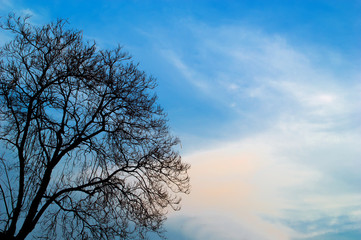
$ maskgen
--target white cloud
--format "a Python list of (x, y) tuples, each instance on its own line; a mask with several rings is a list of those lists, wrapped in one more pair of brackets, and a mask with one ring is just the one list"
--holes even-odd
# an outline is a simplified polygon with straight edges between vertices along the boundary
[[(175, 46), (171, 44), (165, 44), (167, 50), (163, 50), (164, 55), (185, 78), (199, 88), (201, 93), (206, 94), (216, 102), (221, 102), (228, 107), (238, 106), (238, 110), (242, 112), (245, 107), (244, 102), (262, 102), (252, 111), (247, 114), (257, 114), (258, 110), (263, 112), (266, 108), (278, 115), (279, 111), (283, 111), (287, 108), (305, 108), (316, 116), (321, 117), (332, 114), (342, 114), (350, 108), (344, 104), (349, 94), (355, 95), (357, 93), (351, 84), (354, 79), (339, 79), (337, 66), (326, 58), (323, 59), (325, 63), (319, 64), (321, 56), (314, 60), (316, 54), (312, 52), (302, 53), (292, 46), (283, 38), (277, 35), (273, 36), (266, 35), (261, 32), (238, 26), (212, 28), (204, 25), (197, 28), (194, 24), (187, 24), (190, 29), (186, 34), (193, 34), (193, 45), (182, 51), (182, 46)], [(342, 71), (343, 63), (339, 63), (339, 71)]]
[(28, 16), (32, 17), (36, 16), (35, 12), (32, 10), (28, 8), (24, 9), (21, 9), (20, 11), (20, 15), (23, 16)]
[(174, 65), (183, 76), (184, 78), (204, 92), (207, 92), (209, 87), (207, 81), (206, 81), (202, 78), (199, 77), (199, 74), (186, 64), (173, 52), (169, 50), (162, 50), (161, 53), (163, 55)]
[[(361, 190), (355, 186), (361, 178), (357, 169), (361, 168), (361, 151), (359, 147), (361, 140), (360, 118), (361, 102), (360, 86), (356, 81), (360, 73), (349, 72), (346, 79), (342, 78), (346, 61), (337, 53), (332, 55), (338, 56), (337, 61), (325, 59), (314, 51), (305, 53), (288, 43), (286, 39), (280, 36), (267, 34), (240, 26), (207, 27), (191, 24), (187, 26), (194, 39), (194, 45), (185, 51), (172, 45), (165, 55), (185, 78), (214, 101), (241, 113), (237, 123), (224, 123), (237, 130), (239, 125), (252, 127), (247, 134), (227, 143), (220, 142), (218, 147), (210, 146), (211, 150), (198, 151), (184, 159), (192, 164), (192, 179), (193, 191), (190, 197), (184, 203), (183, 213), (194, 217), (192, 225), (211, 233), (194, 239), (213, 239), (208, 236), (220, 236), (227, 233), (230, 239), (235, 239), (243, 233), (248, 233), (251, 239), (291, 239), (295, 237), (308, 237), (337, 230), (351, 228), (360, 221), (360, 206)], [(348, 222), (339, 223), (339, 218), (346, 218)], [(199, 230), (190, 228), (190, 236)], [(258, 125), (268, 126), (258, 129)]]
[(7, 9), (13, 6), (12, 1), (10, 0), (0, 0), (0, 10)]
[[(191, 237), (196, 232), (202, 236), (194, 239), (216, 239), (227, 233), (230, 239), (235, 239), (245, 233), (251, 239), (291, 239), (295, 237), (309, 237), (324, 233), (352, 228), (359, 224), (361, 216), (358, 210), (361, 206), (361, 191), (349, 186), (359, 183), (346, 181), (343, 176), (359, 173), (348, 171), (355, 166), (359, 170), (361, 152), (358, 147), (361, 137), (342, 135), (337, 136), (332, 133), (316, 132), (305, 127), (295, 127), (290, 131), (281, 129), (276, 126), (272, 130), (240, 140), (216, 149), (200, 152), (184, 157), (185, 161), (192, 163), (191, 177), (192, 181), (192, 194), (182, 202), (184, 206), (181, 213), (195, 218), (188, 233)], [(307, 225), (306, 230), (298, 229), (301, 225)], [(335, 176), (335, 171), (340, 171), (339, 176)], [(349, 222), (338, 222), (345, 218)], [(354, 154), (354, 158), (347, 157)], [(349, 141), (355, 141), (354, 145)]]

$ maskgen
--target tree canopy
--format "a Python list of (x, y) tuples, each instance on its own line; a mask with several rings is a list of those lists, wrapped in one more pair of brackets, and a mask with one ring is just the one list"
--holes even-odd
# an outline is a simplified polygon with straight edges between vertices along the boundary
[(165, 112), (157, 103), (154, 91), (155, 79), (146, 75), (120, 47), (110, 50), (99, 50), (95, 44), (83, 40), (81, 31), (68, 29), (66, 21), (61, 20), (42, 26), (31, 25), (28, 19), (12, 15), (0, 25), (2, 29), (14, 35), (14, 39), (0, 48), (0, 139), (2, 143), (0, 159), (0, 239), (24, 239), (29, 236), (53, 239), (137, 239), (146, 238), (148, 232), (155, 232), (162, 236), (162, 226), (169, 208), (178, 210), (180, 206), (179, 193), (187, 193), (189, 189), (188, 165), (182, 162), (179, 153), (174, 149), (180, 141), (170, 133)]

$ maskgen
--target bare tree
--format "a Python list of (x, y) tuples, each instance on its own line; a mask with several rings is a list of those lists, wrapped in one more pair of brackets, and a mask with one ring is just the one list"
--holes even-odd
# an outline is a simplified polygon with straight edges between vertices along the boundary
[(29, 24), (28, 18), (19, 18), (13, 15), (2, 23), (1, 28), (15, 35), (13, 40), (0, 49), (0, 139), (2, 143), (0, 161), (0, 239), (24, 239), (31, 236), (46, 239), (144, 239), (150, 231), (161, 236), (166, 213), (170, 208), (179, 209), (180, 198), (177, 193), (189, 191), (188, 165), (182, 162), (175, 148), (179, 141), (169, 133), (166, 116), (157, 103), (154, 91), (155, 81), (140, 70), (120, 48), (113, 50), (97, 50), (95, 43), (84, 42), (81, 32), (67, 29), (63, 19), (41, 27)]

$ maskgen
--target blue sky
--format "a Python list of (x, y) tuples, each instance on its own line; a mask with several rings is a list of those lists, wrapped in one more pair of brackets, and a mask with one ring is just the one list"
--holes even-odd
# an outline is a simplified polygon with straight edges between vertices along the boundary
[[(177, 240), (230, 239), (271, 240), (344, 240), (361, 239), (361, 67), (361, 1), (307, 1), (246, 0), (242, 1), (177, 1), (173, 0), (155, 1), (140, 0), (78, 1), (36, 1), (0, 0), (0, 13), (5, 16), (10, 11), (33, 16), (31, 21), (36, 24), (43, 24), (58, 18), (67, 18), (72, 28), (83, 30), (85, 39), (96, 41), (100, 48), (113, 48), (119, 44), (139, 62), (141, 68), (158, 79), (157, 91), (160, 103), (167, 111), (173, 133), (181, 138), (183, 159), (192, 165), (191, 173), (192, 193), (183, 197), (183, 207), (181, 211), (169, 214), (166, 224), (168, 238)], [(0, 34), (1, 43), (8, 38)]]

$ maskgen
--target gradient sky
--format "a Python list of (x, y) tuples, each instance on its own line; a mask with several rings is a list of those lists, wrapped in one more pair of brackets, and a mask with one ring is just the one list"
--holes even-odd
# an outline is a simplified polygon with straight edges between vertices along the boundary
[[(140, 68), (158, 79), (159, 102), (168, 114), (172, 131), (181, 138), (183, 159), (192, 165), (191, 174), (192, 193), (183, 197), (183, 209), (177, 213), (171, 212), (166, 223), (167, 235), (171, 240), (216, 240), (221, 239), (242, 240), (346, 240), (361, 239), (361, 1), (307, 0), (246, 0), (242, 1), (168, 0), (158, 1), (136, 0), (80, 1), (72, 0), (40, 1), (0, 0), (0, 15), (5, 16), (10, 12), (32, 15), (31, 21), (36, 24), (43, 24), (61, 18), (67, 18), (72, 28), (83, 30), (84, 39), (95, 40), (100, 48), (113, 48), (120, 44), (140, 63)], [(1, 44), (9, 38), (0, 33)]]

